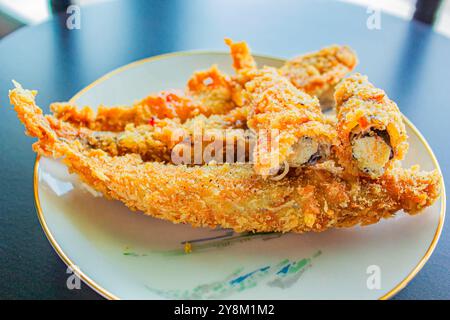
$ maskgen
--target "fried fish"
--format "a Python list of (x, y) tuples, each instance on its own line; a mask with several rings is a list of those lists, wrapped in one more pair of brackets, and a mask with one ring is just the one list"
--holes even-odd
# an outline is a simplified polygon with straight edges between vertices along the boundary
[(191, 167), (144, 161), (139, 154), (131, 153), (113, 156), (102, 150), (85, 144), (80, 140), (78, 127), (51, 116), (45, 116), (35, 102), (36, 91), (26, 90), (16, 83), (16, 88), (10, 91), (10, 100), (26, 129), (27, 134), (38, 139), (32, 148), (40, 155), (55, 158), (61, 158), (72, 173), (76, 173), (82, 181), (111, 199), (119, 200), (132, 210), (139, 210), (149, 215), (178, 223), (188, 223), (194, 226), (203, 226), (232, 228), (239, 232), (245, 231), (264, 232), (272, 231), (289, 232), (323, 231), (327, 229), (375, 223), (383, 218), (389, 218), (402, 209), (409, 213), (414, 214), (433, 204), (440, 195), (440, 176), (438, 172), (420, 172), (417, 168), (409, 169), (395, 168), (376, 180), (362, 177), (350, 180), (345, 179), (340, 168), (330, 161), (310, 167), (297, 169), (280, 181), (265, 179), (255, 173), (251, 165), (245, 164), (204, 165)]

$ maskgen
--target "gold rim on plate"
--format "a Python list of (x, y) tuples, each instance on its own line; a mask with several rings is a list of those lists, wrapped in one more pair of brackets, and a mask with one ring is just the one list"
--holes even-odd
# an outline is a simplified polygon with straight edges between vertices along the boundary
[[(421, 270), (432, 254), (437, 244), (444, 225), (446, 204), (446, 196), (444, 180), (442, 174), (438, 161), (428, 143), (419, 131), (406, 116), (402, 115), (406, 125), (414, 133), (425, 146), (428, 153), (442, 177), (441, 204), (441, 208), (438, 225), (433, 238), (428, 249), (415, 267), (410, 271), (408, 275), (391, 290), (378, 299), (385, 300), (391, 298), (408, 284), (417, 274)], [(215, 54), (222, 55), (226, 52), (216, 51), (202, 51), (197, 50), (193, 51), (187, 51), (164, 54), (135, 61), (112, 71), (99, 78), (75, 94), (68, 102), (75, 103), (84, 93), (115, 75), (131, 68), (147, 62), (159, 60), (171, 57), (180, 56), (204, 54)], [(48, 227), (40, 204), (38, 186), (38, 178), (39, 162), (40, 156), (38, 155), (35, 161), (33, 182), (35, 203), (39, 220), (44, 231), (50, 243), (54, 249), (67, 266), (71, 267), (75, 266), (72, 260), (65, 254)], [(90, 287), (105, 298), (112, 300), (119, 300), (120, 298), (103, 288), (81, 270), (77, 270), (76, 274)], [(267, 55), (253, 55), (256, 57), (276, 60), (282, 63), (286, 60)]]

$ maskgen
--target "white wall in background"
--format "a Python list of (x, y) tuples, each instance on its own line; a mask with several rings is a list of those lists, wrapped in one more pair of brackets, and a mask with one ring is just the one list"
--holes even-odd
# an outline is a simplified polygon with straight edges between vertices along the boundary
[(0, 10), (26, 24), (36, 24), (41, 22), (45, 20), (49, 17), (50, 13), (47, 0), (0, 0)]

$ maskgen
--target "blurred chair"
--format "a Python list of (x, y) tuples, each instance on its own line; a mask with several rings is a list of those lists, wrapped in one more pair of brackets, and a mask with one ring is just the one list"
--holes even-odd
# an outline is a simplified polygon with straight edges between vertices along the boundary
[(73, 1), (71, 0), (50, 0), (50, 5), (52, 12), (53, 13), (57, 13), (66, 12), (67, 8), (71, 5)]
[(441, 6), (443, 1), (441, 0), (417, 0), (416, 3), (416, 9), (413, 18), (415, 20), (423, 22), (427, 24), (434, 24), (435, 21), (440, 7)]

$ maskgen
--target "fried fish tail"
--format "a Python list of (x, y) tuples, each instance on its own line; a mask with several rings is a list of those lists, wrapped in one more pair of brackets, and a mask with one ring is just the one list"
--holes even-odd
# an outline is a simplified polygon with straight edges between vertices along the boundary
[(283, 77), (273, 68), (266, 67), (255, 72), (255, 77), (245, 85), (245, 94), (249, 109), (247, 123), (248, 127), (254, 131), (258, 137), (258, 142), (256, 146), (253, 159), (256, 172), (266, 176), (276, 174), (283, 163), (293, 167), (297, 167), (307, 164), (313, 164), (319, 160), (327, 159), (330, 154), (332, 145), (336, 143), (336, 133), (333, 127), (326, 122), (321, 111), (318, 100), (295, 88), (287, 79)]
[(419, 166), (414, 166), (408, 169), (400, 168), (395, 168), (391, 170), (380, 179), (380, 183), (383, 184), (388, 192), (393, 195), (397, 194), (402, 209), (409, 214), (417, 214), (427, 207), (431, 206), (441, 194), (442, 184), (442, 178), (439, 172), (436, 170), (429, 172), (420, 171)]
[(225, 38), (225, 44), (229, 47), (231, 56), (233, 63), (233, 67), (236, 73), (236, 75), (232, 77), (233, 81), (233, 100), (235, 104), (239, 107), (243, 107), (245, 104), (245, 98), (243, 95), (243, 90), (245, 83), (249, 81), (252, 77), (251, 72), (257, 70), (257, 66), (255, 60), (251, 54), (250, 49), (246, 42), (233, 42), (230, 38)]
[(10, 101), (17, 113), (18, 117), (24, 125), (26, 130), (27, 135), (38, 138), (37, 142), (33, 144), (33, 149), (40, 154), (52, 157), (58, 157), (62, 154), (55, 144), (57, 142), (62, 138), (66, 138), (67, 137), (63, 134), (68, 131), (67, 136), (71, 135), (70, 130), (60, 131), (58, 135), (56, 128), (52, 126), (51, 122), (45, 117), (42, 111), (35, 103), (35, 96), (37, 95), (37, 91), (23, 89), (21, 85), (15, 81), (13, 81), (15, 88), (9, 92)]
[(233, 66), (236, 72), (239, 74), (247, 72), (247, 71), (256, 70), (256, 63), (246, 42), (242, 41), (243, 42), (233, 42), (230, 38), (225, 38), (225, 43), (229, 46), (233, 62)]
[(366, 77), (359, 74), (355, 74), (344, 80), (337, 86), (335, 94), (337, 116), (338, 120), (337, 129), (342, 146), (340, 150), (340, 157), (344, 166), (354, 175), (364, 175), (374, 178), (382, 176), (387, 169), (391, 168), (396, 161), (403, 158), (408, 148), (406, 129), (400, 111), (395, 103), (389, 99), (384, 91), (373, 86)]

